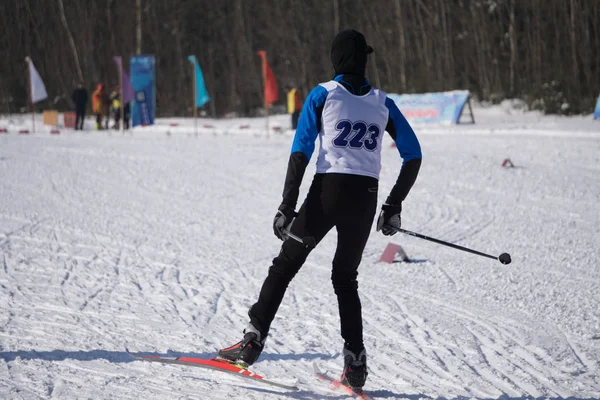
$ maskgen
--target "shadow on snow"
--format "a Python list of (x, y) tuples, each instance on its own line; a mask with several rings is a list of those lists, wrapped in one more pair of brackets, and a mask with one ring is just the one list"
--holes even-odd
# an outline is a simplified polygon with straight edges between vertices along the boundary
[[(21, 350), (19, 351), (0, 352), (0, 358), (6, 362), (12, 362), (18, 358), (28, 360), (37, 359), (49, 361), (62, 361), (68, 359), (87, 361), (103, 359), (115, 363), (128, 363), (138, 361), (123, 351), (92, 350), (86, 351), (79, 350), (75, 351), (55, 350), (49, 351)], [(434, 397), (423, 394), (405, 394), (397, 393), (387, 390), (369, 390), (367, 382), (367, 394), (374, 399), (400, 399), (417, 400), (421, 399), (450, 400), (599, 400), (594, 398), (568, 397), (537, 397), (530, 396), (512, 397), (505, 395), (495, 398), (479, 398), (459, 396), (450, 398), (438, 396)], [(329, 359), (333, 356), (316, 353), (290, 354), (276, 354), (264, 353), (264, 361)], [(315, 392), (304, 390), (296, 392), (287, 392), (275, 391), (263, 388), (243, 386), (251, 390), (297, 399), (314, 399)], [(169, 350), (165, 353), (151, 352), (138, 352), (144, 355), (159, 355), (177, 357), (183, 356), (201, 358), (210, 358), (215, 356), (216, 352), (204, 353), (186, 353)], [(319, 394), (320, 398), (335, 400), (347, 399), (348, 395), (325, 395)]]
[[(57, 350), (46, 351), (26, 350), (20, 350), (18, 351), (0, 352), (0, 359), (4, 360), (8, 362), (14, 361), (18, 358), (25, 359), (38, 359), (50, 361), (62, 361), (66, 359), (70, 359), (84, 361), (89, 361), (101, 359), (116, 363), (127, 363), (135, 361), (139, 361), (128, 355), (126, 351), (88, 350), (90, 351), (77, 350), (73, 351)], [(286, 360), (305, 360), (328, 359), (332, 356), (315, 353), (293, 354), (279, 354), (264, 352), (262, 359), (264, 361), (269, 360), (273, 361)], [(154, 352), (143, 352), (131, 351), (141, 355), (155, 355), (177, 357), (210, 358), (216, 356), (216, 352), (209, 352), (199, 353), (168, 350), (166, 353)]]

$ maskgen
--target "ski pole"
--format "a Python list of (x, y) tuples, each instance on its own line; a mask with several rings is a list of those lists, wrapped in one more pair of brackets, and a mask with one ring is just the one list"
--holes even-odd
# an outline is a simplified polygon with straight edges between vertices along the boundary
[(305, 237), (301, 238), (287, 230), (283, 230), (284, 235), (285, 235), (294, 240), (302, 244), (307, 248), (309, 249), (313, 249), (316, 247), (316, 243), (314, 237), (310, 236)]
[(439, 244), (443, 245), (474, 254), (493, 259), (498, 260), (503, 264), (511, 264), (511, 256), (507, 253), (503, 253), (496, 257), (496, 256), (491, 255), (461, 246), (430, 237), (414, 232), (400, 228), (397, 228), (397, 231), (408, 235), (423, 239)]

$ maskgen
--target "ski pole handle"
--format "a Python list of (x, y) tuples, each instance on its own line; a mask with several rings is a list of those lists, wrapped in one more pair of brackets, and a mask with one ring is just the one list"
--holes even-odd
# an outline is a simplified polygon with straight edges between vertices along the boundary
[(283, 230), (283, 233), (290, 238), (302, 244), (308, 249), (313, 249), (316, 247), (316, 243), (314, 237), (310, 236), (305, 237), (301, 238), (287, 230)]

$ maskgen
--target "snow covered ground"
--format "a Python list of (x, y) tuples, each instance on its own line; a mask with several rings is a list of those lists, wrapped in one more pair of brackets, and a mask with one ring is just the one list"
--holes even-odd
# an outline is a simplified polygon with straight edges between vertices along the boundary
[[(291, 285), (273, 326), (263, 357), (252, 369), (270, 379), (298, 383), (301, 392), (285, 392), (218, 372), (135, 361), (124, 352), (125, 347), (150, 354), (211, 356), (221, 347), (239, 340), (248, 308), (253, 303), (280, 244), (272, 234), (271, 221), (279, 202), (292, 138), (287, 115), (271, 118), (271, 124), (284, 132), (264, 135), (264, 119), (201, 120), (197, 137), (191, 120), (162, 120), (154, 127), (133, 130), (133, 134), (61, 131), (61, 135), (50, 135), (46, 127), (31, 135), (18, 135), (19, 128), (30, 128), (27, 116), (0, 118), (0, 127), (10, 131), (0, 137), (0, 399), (345, 399), (314, 378), (311, 364), (339, 374), (342, 364), (336, 300), (330, 282), (330, 264), (336, 241), (332, 232), (312, 254)], [(425, 153), (421, 175), (404, 205), (403, 227), (495, 255), (509, 251), (514, 261), (508, 265), (403, 235), (388, 238), (374, 232), (367, 245), (359, 274), (370, 373), (365, 390), (375, 399), (449, 399), (600, 398), (600, 122), (587, 117), (560, 118), (513, 111), (508, 105), (474, 109), (477, 124), (446, 127), (415, 127)], [(379, 198), (384, 201), (395, 180), (401, 162), (389, 139), (385, 144)], [(376, 263), (389, 241), (403, 245), (414, 263)], [(314, 157), (300, 194), (305, 195), (314, 169)], [(517, 168), (507, 169), (499, 166), (509, 157)]]

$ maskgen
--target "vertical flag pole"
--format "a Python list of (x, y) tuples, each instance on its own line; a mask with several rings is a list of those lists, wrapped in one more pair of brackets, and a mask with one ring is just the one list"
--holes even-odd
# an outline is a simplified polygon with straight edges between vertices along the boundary
[(30, 57), (26, 57), (27, 63), (28, 79), (29, 85), (29, 91), (30, 109), (32, 117), (32, 133), (35, 133), (35, 119), (33, 98), (32, 87), (31, 66), (31, 61)]
[(194, 126), (195, 136), (198, 136), (198, 115), (196, 99), (197, 99), (197, 83), (196, 68), (196, 64), (197, 62), (195, 56), (194, 58), (194, 62), (192, 63), (193, 69), (193, 108), (194, 122)]
[(266, 100), (266, 95), (265, 97), (265, 107), (266, 119), (265, 117), (266, 124), (266, 128), (267, 138), (268, 138), (270, 134), (269, 131), (269, 111), (268, 104)]
[(118, 65), (119, 73), (119, 88), (120, 102), (119, 100), (120, 106), (120, 122), (119, 120), (121, 134), (125, 135), (124, 134), (124, 96), (123, 83), (122, 62), (122, 58), (123, 57), (119, 56), (119, 61)]
[(264, 91), (263, 89), (264, 95), (264, 100), (265, 114), (266, 132), (268, 138), (269, 136), (269, 113), (268, 106), (266, 89), (267, 81), (267, 59), (266, 52), (265, 50), (265, 54), (262, 60), (263, 83)]

